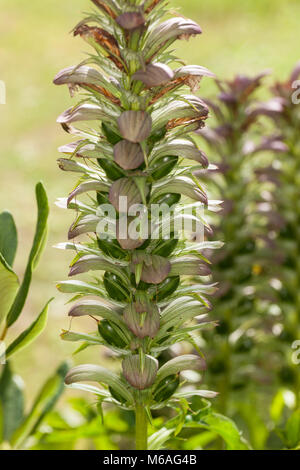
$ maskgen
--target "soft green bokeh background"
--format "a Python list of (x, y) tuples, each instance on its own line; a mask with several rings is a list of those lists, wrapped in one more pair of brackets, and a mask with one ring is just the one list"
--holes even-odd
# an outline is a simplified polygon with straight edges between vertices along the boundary
[[(49, 325), (47, 330), (33, 347), (16, 357), (15, 366), (29, 384), (27, 394), (31, 397), (51, 369), (62, 359), (71, 355), (72, 345), (59, 340), (60, 329), (69, 327), (63, 295), (56, 293), (55, 281), (66, 278), (70, 256), (52, 248), (53, 244), (66, 240), (66, 231), (73, 217), (55, 207), (54, 202), (57, 197), (66, 195), (72, 187), (72, 177), (58, 170), (56, 163), (58, 146), (69, 141), (68, 137), (55, 122), (57, 115), (70, 105), (71, 101), (66, 88), (53, 87), (52, 79), (58, 70), (66, 66), (75, 64), (82, 60), (89, 47), (79, 39), (74, 39), (69, 32), (82, 17), (81, 13), (90, 7), (89, 0), (1, 0), (0, 33), (0, 80), (5, 81), (7, 89), (7, 105), (0, 105), (1, 153), (1, 178), (0, 209), (10, 209), (16, 218), (20, 236), (19, 252), (16, 263), (17, 272), (21, 275), (32, 239), (35, 221), (34, 198), (34, 185), (39, 179), (43, 180), (49, 194), (51, 210), (49, 243), (38, 270), (35, 274), (33, 286), (25, 313), (15, 327), (15, 333), (35, 316), (49, 297), (56, 295), (56, 299), (51, 308)], [(300, 56), (299, 45), (300, 0), (170, 0), (172, 8), (180, 8), (181, 13), (198, 21), (203, 29), (203, 36), (188, 42), (180, 42), (177, 53), (188, 62), (204, 65), (221, 77), (230, 77), (236, 72), (253, 74), (271, 67), (276, 77), (285, 77)], [(204, 80), (201, 94), (207, 97), (212, 88), (209, 80)], [(91, 360), (91, 352), (81, 355), (80, 360)]]

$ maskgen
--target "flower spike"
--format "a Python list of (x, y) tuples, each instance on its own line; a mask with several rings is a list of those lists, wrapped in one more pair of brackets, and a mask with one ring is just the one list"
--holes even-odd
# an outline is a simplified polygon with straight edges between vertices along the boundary
[[(208, 200), (205, 188), (193, 172), (209, 167), (208, 159), (192, 137), (190, 132), (204, 127), (208, 114), (208, 105), (195, 94), (203, 77), (214, 77), (211, 71), (198, 65), (174, 68), (174, 55), (167, 51), (173, 43), (202, 33), (200, 26), (193, 21), (179, 16), (163, 21), (167, 0), (91, 0), (97, 10), (74, 28), (74, 36), (79, 36), (92, 47), (93, 53), (79, 65), (66, 68), (56, 75), (54, 84), (68, 86), (72, 95), (84, 91), (79, 102), (61, 114), (57, 120), (68, 133), (76, 135), (76, 140), (63, 146), (58, 150), (65, 155), (57, 161), (63, 171), (78, 173), (79, 181), (66, 198), (58, 204), (77, 213), (68, 233), (69, 242), (59, 247), (77, 252), (70, 266), (70, 280), (59, 283), (59, 290), (78, 295), (77, 302), (69, 312), (69, 317), (91, 316), (97, 324), (96, 332), (89, 335), (72, 332), (61, 336), (66, 340), (83, 341), (85, 346), (98, 344), (110, 349), (123, 366), (115, 374), (97, 365), (84, 365), (71, 369), (65, 383), (82, 388), (77, 382), (93, 380), (108, 390), (100, 390), (104, 400), (137, 412), (137, 447), (146, 449), (145, 410), (157, 409), (164, 403), (175, 408), (183, 399), (175, 391), (184, 384), (179, 374), (185, 369), (204, 370), (204, 360), (198, 355), (178, 356), (164, 365), (163, 355), (176, 343), (188, 342), (195, 346), (195, 332), (200, 328), (214, 326), (205, 316), (211, 307), (206, 297), (215, 291), (206, 281), (212, 270), (202, 253), (208, 246), (216, 249), (216, 244), (209, 242), (193, 242), (193, 236), (201, 225), (204, 234), (209, 228), (203, 212), (209, 207), (216, 211), (215, 203)], [(93, 275), (90, 282), (72, 279), (78, 275)], [(93, 295), (97, 300), (78, 298)], [(145, 427), (140, 430), (140, 415)], [(191, 275), (198, 279), (195, 286)], [(194, 391), (205, 397), (204, 391)]]

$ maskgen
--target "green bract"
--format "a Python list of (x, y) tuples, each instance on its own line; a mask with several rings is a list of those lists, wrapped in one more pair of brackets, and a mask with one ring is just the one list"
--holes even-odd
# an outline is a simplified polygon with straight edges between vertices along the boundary
[[(158, 359), (162, 352), (177, 342), (186, 341), (195, 345), (195, 332), (209, 323), (203, 316), (210, 306), (204, 295), (213, 293), (213, 286), (205, 286), (204, 279), (211, 271), (202, 253), (205, 248), (217, 246), (209, 242), (203, 247), (190, 241), (192, 237), (185, 232), (179, 241), (178, 221), (191, 221), (203, 224), (203, 217), (196, 212), (208, 205), (207, 195), (199, 180), (192, 173), (208, 166), (208, 159), (195, 143), (189, 133), (203, 127), (208, 114), (207, 104), (193, 94), (203, 76), (214, 76), (206, 68), (198, 66), (176, 67), (177, 59), (166, 50), (178, 39), (182, 40), (201, 33), (200, 27), (193, 21), (179, 17), (160, 22), (167, 12), (165, 0), (141, 1), (93, 0), (97, 10), (74, 28), (74, 35), (83, 38), (94, 50), (82, 64), (65, 69), (56, 76), (54, 84), (67, 84), (72, 94), (80, 88), (85, 92), (80, 102), (60, 115), (58, 121), (68, 133), (80, 139), (59, 149), (67, 156), (58, 160), (61, 170), (79, 173), (80, 179), (66, 200), (59, 204), (76, 211), (76, 218), (69, 231), (70, 242), (59, 247), (76, 250), (76, 256), (71, 265), (70, 276), (93, 272), (97, 282), (77, 281), (61, 282), (58, 287), (61, 291), (80, 295), (96, 295), (99, 300), (81, 300), (68, 312), (71, 317), (90, 315), (98, 322), (98, 336), (65, 331), (63, 338), (69, 341), (82, 341), (86, 344), (104, 344), (120, 357), (123, 370), (116, 375), (96, 365), (79, 366), (68, 374), (67, 384), (88, 380), (96, 381), (108, 390), (104, 400), (117, 403), (124, 408), (137, 410), (137, 448), (146, 448), (146, 413), (166, 399), (168, 406), (174, 407), (181, 401), (174, 394), (180, 384), (179, 374), (183, 369), (204, 369), (204, 361), (198, 356), (179, 357), (159, 368)], [(153, 217), (152, 204), (161, 204), (164, 209), (173, 209), (169, 216)], [(165, 383), (167, 390), (156, 382), (175, 374), (175, 383)], [(189, 276), (198, 276), (197, 285), (194, 289)], [(195, 212), (189, 217), (183, 212), (191, 206)], [(105, 238), (104, 222), (109, 225), (109, 238)], [(86, 236), (80, 243), (73, 242), (77, 236)], [(128, 223), (124, 232), (124, 219)]]

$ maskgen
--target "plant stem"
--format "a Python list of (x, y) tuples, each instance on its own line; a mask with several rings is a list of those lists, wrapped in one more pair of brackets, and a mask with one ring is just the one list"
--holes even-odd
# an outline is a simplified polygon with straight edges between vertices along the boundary
[(136, 450), (147, 450), (147, 417), (144, 405), (141, 403), (137, 403), (135, 412), (136, 414)]
[(6, 325), (5, 327), (0, 338), (0, 341), (3, 341), (5, 339), (8, 329), (8, 328)]
[(222, 386), (221, 384), (220, 395), (220, 401), (221, 403), (220, 408), (220, 412), (225, 415), (227, 415), (228, 411), (228, 401), (230, 393), (231, 373), (231, 356), (232, 352), (227, 337), (227, 339), (223, 353), (224, 357), (224, 361), (226, 366), (226, 369), (223, 375)]

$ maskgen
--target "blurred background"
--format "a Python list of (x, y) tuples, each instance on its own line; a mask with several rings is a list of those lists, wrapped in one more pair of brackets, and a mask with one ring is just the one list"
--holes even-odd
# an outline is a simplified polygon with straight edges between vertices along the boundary
[[(68, 137), (56, 123), (56, 117), (72, 103), (66, 87), (55, 87), (52, 83), (53, 77), (60, 69), (80, 62), (89, 48), (80, 39), (74, 38), (69, 32), (91, 6), (89, 0), (13, 0), (1, 0), (0, 33), (0, 79), (6, 83), (7, 95), (7, 105), (0, 105), (1, 159), (1, 173), (0, 210), (8, 209), (14, 214), (19, 233), (19, 247), (16, 263), (16, 270), (21, 278), (32, 240), (36, 216), (34, 208), (34, 184), (41, 179), (47, 188), (51, 211), (49, 241), (41, 263), (35, 274), (30, 297), (26, 305), (26, 310), (14, 328), (14, 334), (25, 327), (38, 313), (47, 299), (56, 296), (51, 308), (48, 327), (32, 348), (28, 348), (24, 354), (16, 355), (15, 368), (27, 382), (26, 396), (28, 405), (51, 369), (55, 368), (61, 360), (71, 356), (74, 346), (62, 342), (59, 337), (62, 328), (69, 328), (63, 294), (56, 293), (55, 285), (58, 280), (66, 279), (70, 255), (53, 248), (54, 244), (66, 240), (66, 234), (73, 217), (55, 206), (56, 198), (66, 195), (71, 189), (74, 182), (70, 176), (60, 171), (56, 165), (57, 147), (69, 141)], [(241, 2), (234, 0), (171, 0), (170, 5), (184, 15), (197, 21), (203, 29), (203, 35), (189, 43), (179, 43), (178, 55), (188, 62), (206, 66), (221, 78), (231, 78), (236, 72), (254, 75), (262, 70), (271, 69), (276, 78), (284, 79), (299, 58), (299, 45), (298, 38), (300, 11), (300, 0), (248, 0)], [(209, 96), (212, 85), (207, 78), (203, 83), (200, 95)], [(91, 361), (94, 354), (93, 350), (80, 354), (80, 362)]]

